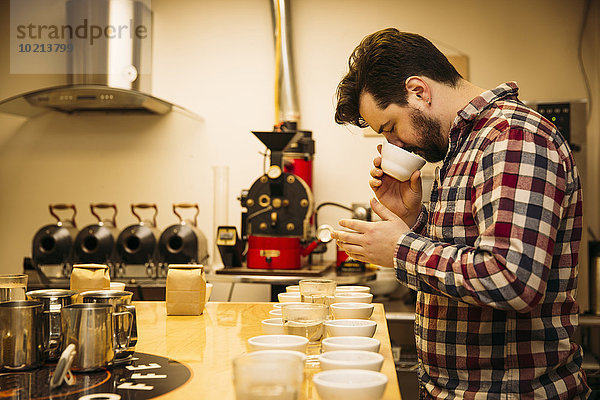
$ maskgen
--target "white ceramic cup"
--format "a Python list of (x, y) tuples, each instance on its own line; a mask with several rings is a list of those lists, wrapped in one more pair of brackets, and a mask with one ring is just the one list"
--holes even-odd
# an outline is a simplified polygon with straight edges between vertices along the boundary
[(339, 293), (354, 293), (359, 292), (366, 293), (370, 293), (370, 287), (366, 286), (347, 285), (349, 286), (337, 286), (336, 289), (336, 294)]
[(335, 351), (329, 351), (320, 355), (319, 358), (322, 370), (343, 369), (362, 369), (376, 371), (380, 371), (384, 360), (384, 358), (381, 354), (369, 351), (359, 350), (339, 350)]
[(301, 302), (301, 297), (299, 292), (284, 292), (278, 294), (278, 298), (279, 302)]
[(287, 335), (266, 335), (256, 336), (248, 339), (248, 343), (252, 351), (273, 349), (280, 350), (290, 350), (299, 351), (305, 354), (308, 343), (308, 338), (295, 335)]
[(330, 306), (331, 313), (335, 319), (369, 319), (374, 311), (374, 305), (371, 303), (359, 303), (344, 302), (340, 303), (335, 303)]
[(121, 282), (110, 282), (110, 290), (126, 291), (125, 290), (126, 284)]
[(343, 293), (338, 293), (334, 296), (333, 303), (341, 303), (345, 302), (358, 303), (371, 303), (374, 296), (370, 293), (352, 292)]
[(339, 319), (335, 320), (330, 320), (325, 322), (324, 324), (330, 337), (341, 336), (356, 336), (373, 337), (376, 330), (377, 324), (375, 321), (360, 319)]
[(388, 380), (387, 376), (379, 372), (359, 369), (334, 369), (336, 370), (323, 371), (314, 375), (313, 382), (321, 399), (326, 400), (342, 399), (347, 400), (378, 400), (383, 396)]
[(386, 141), (382, 143), (381, 156), (382, 159), (381, 168), (386, 174), (400, 181), (405, 181), (409, 179), (413, 172), (422, 168), (426, 162), (422, 157), (401, 148)]
[(285, 334), (284, 329), (283, 322), (282, 318), (272, 318), (266, 319), (261, 321), (262, 328), (264, 334)]
[(361, 350), (375, 352), (379, 352), (380, 346), (380, 342), (378, 339), (358, 336), (340, 336), (336, 337), (330, 337), (322, 340), (322, 348), (324, 352), (339, 350)]

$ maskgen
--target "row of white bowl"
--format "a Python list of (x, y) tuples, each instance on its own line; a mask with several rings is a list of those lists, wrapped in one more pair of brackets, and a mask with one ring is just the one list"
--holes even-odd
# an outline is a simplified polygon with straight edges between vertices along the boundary
[[(343, 292), (347, 293), (354, 292), (370, 293), (370, 287), (366, 286), (349, 285), (347, 286), (337, 286), (336, 289), (336, 293), (339, 292)], [(286, 292), (291, 293), (296, 292), (300, 292), (300, 288), (299, 285), (289, 285), (291, 286), (286, 286)]]
[[(380, 346), (379, 340), (373, 338), (377, 325), (375, 321), (368, 320), (373, 313), (372, 296), (368, 291), (369, 287), (353, 286), (337, 287), (331, 310), (336, 319), (324, 322), (329, 337), (322, 340), (322, 353), (319, 357), (322, 372), (316, 373), (312, 380), (322, 400), (330, 400), (342, 398), (346, 400), (376, 400), (382, 397), (388, 380), (387, 376), (379, 372), (385, 359), (378, 353)], [(255, 352), (268, 351), (282, 351), (294, 353), (304, 360), (308, 341), (305, 337), (283, 334), (282, 318), (272, 318), (262, 321), (263, 330), (267, 335), (250, 338), (248, 342), (251, 350)], [(279, 295), (280, 302), (300, 302), (300, 297), (294, 286), (287, 286), (288, 292)], [(270, 312), (270, 315), (281, 316), (281, 303), (275, 305), (275, 309)]]
[[(345, 302), (343, 303), (335, 303), (331, 304), (330, 308), (334, 318), (337, 319), (369, 319), (374, 311), (374, 305), (370, 303), (355, 303)], [(273, 310), (268, 313), (274, 317), (281, 317), (282, 313), (281, 309), (282, 305), (291, 304), (306, 304), (299, 302), (287, 302), (283, 303), (276, 303)]]
[[(332, 303), (352, 302), (371, 303), (374, 296), (370, 293), (343, 291), (345, 292), (336, 292), (335, 296), (333, 296)], [(283, 303), (284, 302), (301, 302), (301, 296), (299, 292), (284, 292), (278, 294), (278, 300)]]
[[(336, 319), (323, 322), (329, 337), (348, 336), (352, 336), (373, 337), (377, 327), (377, 323), (374, 321), (362, 319)], [(267, 335), (273, 335), (284, 334), (284, 328), (282, 318), (271, 318), (261, 321), (263, 332)]]
[[(308, 339), (302, 336), (279, 334), (265, 335), (251, 337), (248, 341), (251, 351), (266, 350), (289, 350), (298, 351), (304, 353), (308, 343)], [(375, 352), (379, 352), (381, 342), (377, 339), (363, 336), (336, 336), (322, 339), (322, 348), (323, 352), (343, 350), (355, 350)]]
[[(322, 371), (314, 375), (313, 382), (322, 400), (333, 400), (337, 399), (352, 400), (378, 400), (383, 396), (388, 380), (387, 376), (379, 372), (383, 363), (383, 356), (375, 352), (348, 350), (326, 352), (319, 356)], [(282, 354), (286, 354), (298, 357), (303, 363), (307, 356), (300, 351), (284, 350), (258, 350), (249, 354), (260, 357)]]
[[(388, 380), (387, 376), (379, 372), (385, 358), (377, 352), (379, 348), (379, 340), (363, 337), (347, 337), (324, 338), (323, 343), (324, 350), (329, 345), (335, 348), (370, 346), (373, 351), (361, 350), (336, 350), (326, 351), (318, 356), (322, 371), (314, 375), (313, 382), (321, 399), (326, 400), (342, 399), (347, 400), (378, 400), (383, 396)], [(288, 335), (266, 335), (248, 339), (253, 354), (285, 353), (297, 355), (303, 362), (306, 358), (305, 351), (308, 339), (300, 336)], [(276, 341), (288, 349), (278, 350), (271, 347)], [(347, 343), (334, 343), (341, 339)], [(298, 350), (289, 350), (294, 348)]]

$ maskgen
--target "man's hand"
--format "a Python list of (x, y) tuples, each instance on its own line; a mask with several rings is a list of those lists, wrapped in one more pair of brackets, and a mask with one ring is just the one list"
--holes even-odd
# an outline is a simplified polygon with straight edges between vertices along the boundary
[[(420, 171), (415, 171), (411, 176), (409, 180), (401, 182), (392, 177), (385, 174), (381, 168), (381, 156), (376, 156), (373, 161), (374, 167), (370, 172), (371, 178), (369, 183), (378, 200), (393, 213), (403, 219), (409, 226), (413, 226), (416, 221), (421, 209), (422, 193), (422, 187)], [(377, 146), (378, 151), (381, 152), (381, 144)]]
[(335, 231), (332, 238), (336, 239), (338, 245), (352, 258), (384, 267), (393, 267), (394, 252), (398, 238), (404, 233), (410, 230), (409, 226), (399, 217), (373, 198), (371, 202), (372, 209), (383, 221), (370, 222), (352, 219), (339, 220), (339, 225), (352, 230), (356, 232)]

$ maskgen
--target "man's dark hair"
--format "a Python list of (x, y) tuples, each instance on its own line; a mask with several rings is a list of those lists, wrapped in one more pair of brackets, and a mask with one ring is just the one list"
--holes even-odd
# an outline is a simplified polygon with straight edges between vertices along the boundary
[(420, 35), (399, 31), (393, 28), (388, 28), (366, 36), (355, 49), (349, 59), (349, 71), (340, 82), (337, 88), (337, 104), (335, 116), (336, 124), (351, 124), (361, 127), (368, 126), (359, 113), (359, 102), (361, 94), (365, 92), (371, 94), (379, 107), (384, 109), (391, 104), (407, 105), (406, 79), (411, 76), (424, 76), (434, 80), (454, 87), (462, 77), (443, 54), (428, 40)]

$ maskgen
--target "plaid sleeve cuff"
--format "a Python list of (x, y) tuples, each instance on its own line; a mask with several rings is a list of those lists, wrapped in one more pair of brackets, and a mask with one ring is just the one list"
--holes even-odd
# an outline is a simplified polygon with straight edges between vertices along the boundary
[(423, 253), (426, 247), (431, 243), (430, 239), (410, 230), (401, 236), (398, 241), (396, 247), (394, 263), (398, 280), (412, 290), (418, 290), (418, 279), (417, 264), (420, 257)]
[(421, 210), (419, 214), (415, 223), (411, 229), (414, 232), (421, 234), (423, 234), (426, 226), (427, 222), (428, 215), (426, 207), (422, 204), (421, 209)]

